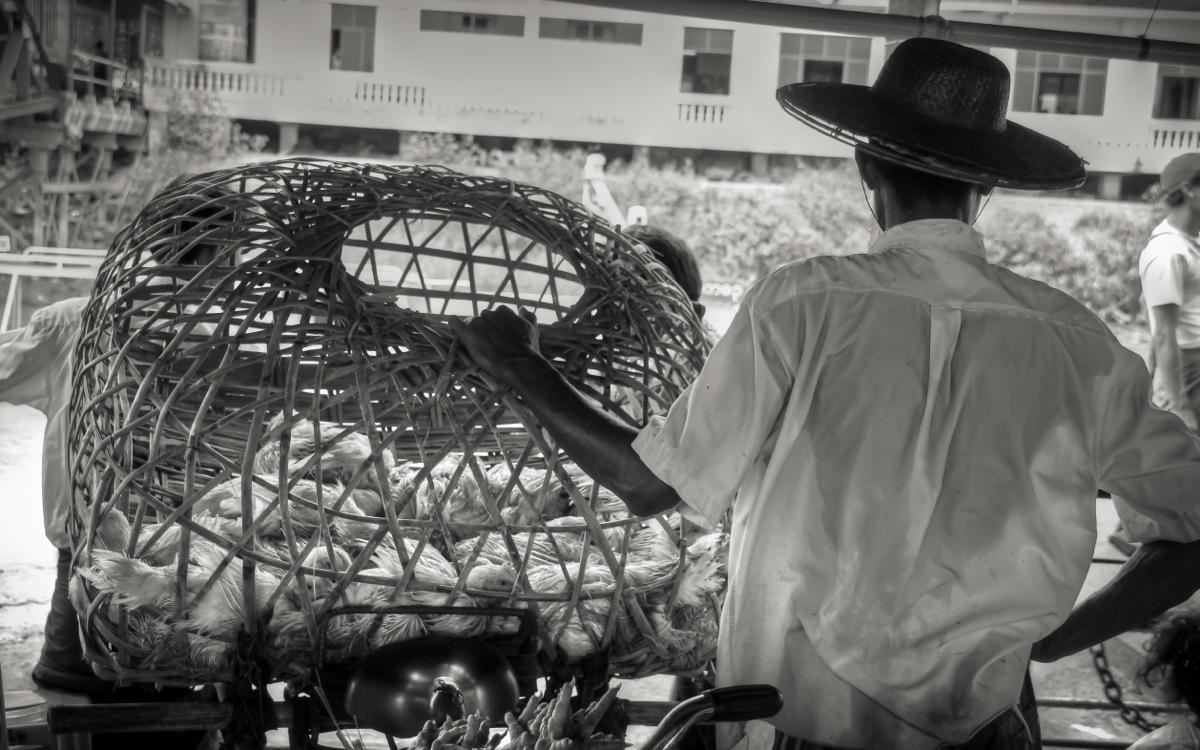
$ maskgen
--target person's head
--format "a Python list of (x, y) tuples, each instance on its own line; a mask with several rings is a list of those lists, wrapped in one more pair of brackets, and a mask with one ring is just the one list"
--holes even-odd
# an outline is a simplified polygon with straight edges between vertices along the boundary
[(656, 260), (666, 268), (691, 301), (699, 317), (703, 317), (706, 308), (700, 302), (702, 285), (699, 268), (694, 256), (687, 245), (682, 239), (662, 228), (644, 224), (636, 224), (623, 229), (625, 234), (646, 246), (653, 254)]
[(1200, 153), (1188, 153), (1176, 157), (1167, 164), (1160, 175), (1160, 183), (1164, 202), (1169, 209), (1185, 208), (1200, 214)]
[(950, 218), (972, 223), (978, 212), (981, 200), (993, 191), (991, 187), (948, 177), (896, 163), (861, 149), (855, 149), (855, 156), (861, 179), (873, 196), (872, 209), (882, 229), (886, 229), (898, 223), (921, 218)]
[(190, 185), (191, 175), (183, 175), (168, 183), (145, 218), (147, 222), (156, 226), (155, 232), (171, 234), (176, 239), (175, 244), (169, 247), (160, 261), (180, 265), (206, 266), (218, 258), (222, 252), (223, 229), (235, 220), (237, 213), (227, 205), (228, 190), (220, 186)]
[(1138, 674), (1151, 688), (1162, 683), (1174, 700), (1183, 700), (1194, 714), (1200, 714), (1200, 612), (1193, 611), (1167, 617), (1157, 625), (1147, 649), (1148, 654)]
[(1060, 142), (1007, 120), (1010, 74), (999, 59), (978, 50), (938, 39), (916, 38), (901, 42), (888, 58), (872, 86), (822, 82), (790, 84), (777, 89), (777, 99), (785, 111), (807, 125), (852, 146), (865, 184), (875, 192), (875, 206), (881, 206), (880, 223), (884, 228), (916, 218), (958, 218), (970, 221), (981, 197), (995, 187), (1042, 190), (1076, 187), (1086, 179), (1083, 161)]

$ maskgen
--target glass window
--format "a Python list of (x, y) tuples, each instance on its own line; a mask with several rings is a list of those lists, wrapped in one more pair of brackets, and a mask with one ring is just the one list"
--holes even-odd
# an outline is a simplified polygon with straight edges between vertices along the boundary
[(523, 36), (525, 18), (521, 16), (475, 13), (448, 12), (444, 11), (421, 10), (421, 31), (439, 31), (517, 36)]
[(255, 10), (255, 0), (200, 0), (198, 17), (199, 25), (199, 56), (201, 60), (253, 63), (253, 45)]
[(376, 8), (371, 6), (332, 4), (330, 59), (330, 69), (366, 72), (373, 72), (376, 13)]
[(796, 82), (841, 82), (866, 85), (871, 45), (870, 38), (826, 35), (783, 33), (781, 39), (778, 86)]
[(539, 37), (544, 38), (641, 45), (642, 41), (642, 24), (542, 17), (539, 21)]
[(1154, 117), (1164, 119), (1183, 119), (1200, 120), (1200, 68), (1170, 65), (1159, 65), (1156, 98), (1154, 109)]
[(838, 61), (820, 60), (809, 60), (804, 63), (803, 82), (824, 82), (841, 83), (843, 79), (843, 72), (844, 64)]
[(1080, 75), (1072, 73), (1042, 73), (1039, 79), (1038, 102), (1038, 111), (1043, 112), (1062, 114), (1078, 114), (1079, 110), (1080, 90)]
[(681, 92), (728, 95), (730, 91), (730, 83), (733, 31), (729, 30), (685, 27), (681, 87)]
[(1013, 88), (1013, 111), (1042, 113), (1099, 115), (1103, 114), (1108, 59), (1026, 51), (1018, 51)]
[(162, 58), (164, 54), (163, 38), (164, 32), (164, 15), (161, 7), (145, 5), (142, 10), (141, 56), (145, 58)]

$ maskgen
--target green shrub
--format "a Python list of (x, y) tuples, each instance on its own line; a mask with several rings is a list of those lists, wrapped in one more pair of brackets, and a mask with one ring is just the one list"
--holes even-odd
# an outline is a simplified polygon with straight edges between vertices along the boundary
[(1023, 275), (1042, 281), (1071, 295), (1111, 325), (1123, 326), (1141, 320), (1140, 281), (1137, 268), (1138, 257), (1148, 238), (1155, 221), (1150, 211), (1134, 213), (1093, 211), (1079, 217), (1068, 232), (1058, 228), (1034, 211), (1002, 208), (990, 214), (986, 213), (979, 223), (979, 228), (986, 238), (991, 260)]
[(1081, 216), (1074, 226), (1074, 240), (1089, 262), (1089, 272), (1078, 298), (1110, 322), (1121, 324), (1144, 320), (1141, 302), (1141, 288), (1138, 270), (1138, 260), (1153, 228), (1159, 219), (1154, 212), (1148, 210), (1138, 215), (1093, 212)]
[(659, 170), (640, 165), (618, 165), (610, 170), (612, 191), (620, 206), (643, 205), (648, 209), (649, 220), (681, 236), (695, 252), (704, 278), (712, 281), (750, 283), (781, 264), (819, 254), (841, 254), (865, 251), (869, 242), (873, 221), (860, 194), (856, 175), (846, 168), (806, 170), (782, 185), (747, 186), (703, 183), (688, 168)]
[[(815, 255), (864, 252), (878, 229), (867, 207), (855, 167), (847, 161), (831, 167), (808, 167), (781, 184), (755, 186), (708, 183), (697, 176), (689, 163), (662, 168), (617, 161), (606, 166), (607, 184), (623, 210), (633, 205), (645, 205), (651, 220), (685, 239), (696, 255), (705, 281), (748, 285), (782, 263)], [(993, 204), (977, 225), (985, 236), (991, 260), (1071, 294), (1111, 324), (1123, 326), (1140, 318), (1137, 258), (1154, 222), (1149, 212), (1095, 211), (1083, 215), (1067, 229), (1049, 221), (1041, 212)], [(416, 163), (434, 163), (465, 171), (483, 170), (578, 198), (586, 152), (580, 149), (562, 150), (543, 144), (520, 143), (510, 152), (488, 152), (469, 139), (437, 134), (416, 134), (406, 144), (404, 157)]]
[[(856, 170), (850, 161), (804, 168), (787, 181), (769, 185), (710, 183), (698, 177), (689, 163), (657, 168), (645, 162), (613, 161), (606, 168), (609, 187), (622, 210), (634, 205), (646, 206), (651, 221), (681, 236), (695, 252), (705, 282), (748, 285), (782, 263), (817, 255), (864, 252), (878, 231), (866, 204)], [(1067, 227), (1050, 222), (1038, 211), (993, 204), (979, 223), (993, 261), (1070, 293), (1111, 324), (1123, 325), (1140, 319), (1137, 259), (1154, 221), (1149, 212), (1092, 211)], [(226, 161), (261, 148), (261, 141), (244, 138), (211, 101), (181, 97), (171, 116), (169, 149), (146, 157), (129, 172), (126, 191), (104, 221), (80, 222), (78, 244), (103, 247), (155, 193), (179, 174), (210, 169), (215, 160)], [(420, 164), (437, 164), (461, 171), (492, 174), (544, 187), (578, 201), (587, 151), (521, 141), (510, 151), (487, 150), (470, 138), (425, 133), (406, 137), (403, 159)]]

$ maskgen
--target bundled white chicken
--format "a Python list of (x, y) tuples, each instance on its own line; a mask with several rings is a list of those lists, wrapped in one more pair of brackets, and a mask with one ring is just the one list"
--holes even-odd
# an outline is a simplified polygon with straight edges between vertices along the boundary
[(374, 451), (368, 436), (336, 422), (320, 422), (317, 430), (309, 419), (297, 421), (289, 425), (287, 456), (283, 456), (281, 429), (284, 421), (282, 413), (268, 423), (268, 441), (255, 453), (254, 472), (278, 478), (281, 464), (289, 477), (300, 477), (324, 484), (339, 484), (361, 491), (355, 499), (362, 511), (371, 516), (383, 516), (383, 499), (392, 497), (388, 477), (396, 462), (392, 453), (387, 447)]
[[(725, 577), (726, 536), (716, 532), (682, 544), (679, 529), (629, 520), (626, 506), (572, 463), (516, 468), (506, 460), (487, 468), (452, 452), (430, 467), (410, 462), (395, 463), (389, 450), (371, 447), (373, 441), (336, 423), (299, 422), (289, 427), (287, 456), (282, 455), (280, 418), (270, 424), (271, 439), (257, 451), (253, 477), (233, 476), (214, 483), (192, 505), (187, 521), (142, 524), (135, 539), (126, 516), (115, 510), (105, 515), (94, 534), (91, 563), (79, 572), (84, 581), (129, 615), (131, 637), (142, 640), (148, 659), (183, 659), (203, 670), (226, 660), (245, 620), (241, 557), (230, 546), (255, 554), (255, 611), (266, 616), (273, 649), (295, 661), (311, 655), (318, 635), (333, 658), (357, 658), (372, 647), (429, 633), (473, 637), (517, 632), (518, 618), (480, 613), (483, 607), (524, 607), (535, 599), (539, 634), (569, 663), (597, 652), (610, 632), (614, 663), (652, 651), (678, 671), (692, 669), (712, 655)], [(186, 582), (176, 581), (184, 524), (190, 525)], [(400, 520), (401, 533), (387, 527), (387, 502)], [(366, 608), (369, 612), (321, 616), (343, 606)], [(358, 559), (356, 579), (343, 580)], [(279, 487), (281, 466), (288, 485)]]
[(346, 600), (350, 604), (395, 609), (411, 606), (453, 607), (464, 611), (449, 613), (419, 613), (393, 612), (384, 616), (377, 626), (370, 615), (350, 617), (337, 625), (333, 637), (340, 642), (368, 639), (374, 646), (427, 633), (473, 637), (488, 631), (491, 618), (471, 613), (471, 609), (509, 597), (516, 582), (512, 565), (499, 565), (479, 559), (464, 575), (426, 539), (421, 541), (401, 536), (404, 560), (393, 538), (387, 537), (371, 557), (372, 565), (362, 572), (362, 576), (408, 583), (403, 591), (397, 591), (397, 586), (356, 581), (347, 587)]
[[(526, 575), (531, 591), (543, 594), (560, 594), (557, 600), (539, 604), (539, 630), (543, 638), (553, 643), (566, 663), (575, 662), (597, 651), (603, 642), (603, 636), (610, 609), (610, 596), (615, 587), (615, 579), (610, 569), (600, 564), (588, 564), (581, 571), (581, 563), (569, 563), (564, 565), (542, 565), (530, 568)], [(573, 604), (569, 601), (577, 590), (580, 598)]]
[[(93, 551), (91, 565), (79, 569), (79, 575), (99, 593), (110, 595), (110, 604), (144, 615), (148, 622), (156, 620), (181, 626), (190, 632), (232, 644), (246, 620), (243, 591), (243, 563), (238, 557), (230, 557), (228, 551), (204, 540), (194, 539), (190, 547), (186, 579), (182, 587), (185, 598), (181, 608), (177, 605), (180, 586), (175, 565), (156, 566), (121, 553), (97, 549)], [(268, 601), (279, 585), (280, 579), (275, 572), (256, 565), (254, 576), (255, 605), (260, 615)], [(77, 590), (75, 595), (78, 606), (79, 595)], [(77, 588), (78, 578), (73, 583)]]

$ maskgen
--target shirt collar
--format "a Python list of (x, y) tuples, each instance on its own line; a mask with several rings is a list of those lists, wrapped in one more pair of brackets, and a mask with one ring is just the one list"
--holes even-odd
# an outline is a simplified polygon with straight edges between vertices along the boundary
[(982, 258), (987, 258), (982, 235), (964, 222), (952, 219), (920, 219), (896, 225), (879, 236), (870, 246), (870, 252), (881, 252), (900, 249), (921, 250), (937, 250), (963, 252)]
[(1165, 217), (1155, 228), (1151, 233), (1151, 237), (1157, 236), (1161, 234), (1172, 234), (1194, 243), (1200, 235), (1189, 235), (1171, 224)]

